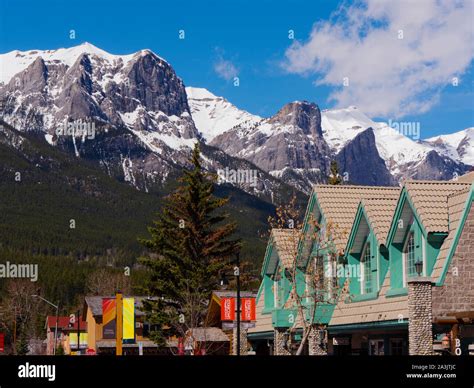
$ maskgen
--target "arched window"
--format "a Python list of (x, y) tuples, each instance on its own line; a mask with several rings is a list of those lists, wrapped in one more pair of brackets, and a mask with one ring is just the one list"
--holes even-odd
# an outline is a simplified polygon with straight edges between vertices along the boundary
[(372, 266), (371, 251), (370, 244), (371, 243), (367, 242), (363, 251), (361, 265), (362, 263), (362, 275), (361, 290), (361, 294), (367, 294), (373, 292), (372, 277)]

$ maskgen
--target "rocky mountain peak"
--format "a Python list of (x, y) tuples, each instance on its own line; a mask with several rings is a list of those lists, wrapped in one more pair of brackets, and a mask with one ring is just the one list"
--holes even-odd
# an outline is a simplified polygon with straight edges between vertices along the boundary
[(24, 72), (15, 77), (11, 79), (7, 87), (9, 91), (21, 90), (27, 93), (33, 93), (37, 92), (40, 93), (46, 85), (48, 76), (48, 70), (43, 59), (41, 57), (37, 57), (25, 70)]
[(176, 74), (171, 66), (165, 61), (149, 50), (143, 50), (136, 54), (130, 64), (126, 75), (128, 79), (125, 83), (125, 93), (131, 97), (137, 99), (147, 110), (160, 111), (169, 116), (173, 115), (178, 116), (185, 112), (190, 113), (184, 85), (182, 81)]
[(308, 135), (312, 135), (316, 137), (322, 137), (321, 120), (321, 112), (318, 106), (314, 103), (306, 101), (295, 101), (297, 102), (292, 102), (285, 105), (280, 109), (276, 115), (269, 119), (269, 123), (279, 123), (285, 125), (293, 125), (302, 129), (304, 134)]

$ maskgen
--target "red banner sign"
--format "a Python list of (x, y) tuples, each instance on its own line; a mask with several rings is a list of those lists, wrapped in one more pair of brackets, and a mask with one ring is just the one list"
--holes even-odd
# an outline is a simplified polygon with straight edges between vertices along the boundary
[[(241, 298), (241, 321), (256, 321), (256, 303), (255, 298)], [(221, 321), (235, 321), (236, 302), (236, 298), (222, 298), (221, 303)]]
[(0, 353), (4, 353), (4, 333), (0, 333)]
[(255, 321), (256, 319), (256, 307), (255, 298), (241, 298), (241, 320), (244, 321)]
[(221, 301), (221, 320), (224, 321), (233, 321), (235, 318), (235, 298), (222, 298)]

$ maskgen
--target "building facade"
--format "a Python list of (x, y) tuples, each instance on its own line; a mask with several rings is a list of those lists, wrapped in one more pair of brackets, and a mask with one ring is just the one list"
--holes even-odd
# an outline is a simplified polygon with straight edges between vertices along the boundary
[[(309, 202), (302, 230), (275, 230), (270, 237), (262, 269), (262, 281), (257, 300), (257, 326), (249, 332), (249, 337), (256, 348), (266, 347), (271, 354), (294, 353), (304, 333), (310, 333), (304, 352), (308, 354), (358, 354), (381, 355), (429, 354), (441, 353), (466, 354), (473, 348), (474, 288), (473, 182), (474, 172), (452, 181), (406, 181), (402, 188), (316, 185)], [(308, 270), (319, 265), (322, 269), (322, 282), (309, 281), (317, 272)], [(323, 246), (322, 234), (330, 242)], [(297, 238), (296, 248), (293, 240), (296, 234)], [(295, 292), (300, 303), (295, 303)]]

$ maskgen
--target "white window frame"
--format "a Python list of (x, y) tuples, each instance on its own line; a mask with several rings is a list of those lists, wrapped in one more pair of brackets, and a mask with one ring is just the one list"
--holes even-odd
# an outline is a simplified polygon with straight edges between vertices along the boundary
[[(361, 274), (360, 291), (362, 295), (366, 293), (365, 288), (365, 283), (366, 279), (365, 275), (366, 265), (365, 257), (367, 249), (368, 246), (370, 250), (371, 249), (370, 242), (371, 241), (367, 240), (364, 245), (364, 247), (362, 251), (360, 260), (361, 270)], [(371, 262), (372, 257), (370, 257), (368, 262)], [(372, 284), (372, 292), (374, 292), (374, 288)], [(372, 273), (372, 269), (370, 267), (370, 273)], [(372, 255), (372, 251), (370, 251), (370, 256)]]
[(274, 295), (274, 308), (278, 308), (279, 306), (278, 301), (279, 303), (279, 286), (278, 277), (279, 276), (275, 275), (274, 280), (274, 285), (273, 289)]
[(409, 231), (405, 240), (404, 243), (402, 250), (402, 261), (403, 281), (403, 286), (405, 287), (407, 286), (408, 274), (408, 261), (407, 263), (408, 258), (407, 253), (407, 249), (408, 243), (410, 239), (410, 235), (414, 236), (413, 237), (414, 247), (415, 250), (415, 232), (413, 231)]
[(407, 236), (404, 247), (405, 247), (404, 250), (406, 262), (406, 278), (407, 280), (409, 275), (408, 272), (409, 266), (408, 259), (409, 259), (407, 250), (411, 237), (413, 240), (413, 267), (416, 261), (416, 248), (415, 231), (410, 231)]

